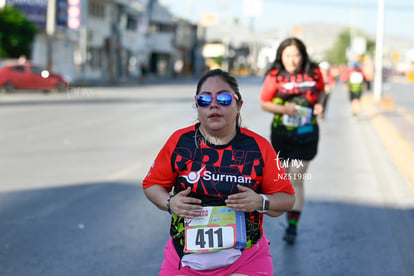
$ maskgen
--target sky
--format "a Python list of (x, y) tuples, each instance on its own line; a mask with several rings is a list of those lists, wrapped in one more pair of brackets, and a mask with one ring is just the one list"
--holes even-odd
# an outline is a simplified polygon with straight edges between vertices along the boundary
[[(255, 31), (263, 31), (274, 28), (287, 27), (310, 23), (329, 23), (358, 28), (371, 34), (375, 35), (377, 30), (377, 8), (378, 0), (252, 0), (255, 1), (261, 1), (260, 15), (253, 17), (249, 17), (245, 11), (244, 6), (244, 0), (159, 0), (159, 2), (167, 5), (173, 14), (188, 19), (192, 22), (197, 23), (203, 14), (210, 13), (216, 13), (221, 23), (224, 17), (230, 22), (237, 18), (239, 18), (241, 24), (249, 25), (252, 24)], [(414, 0), (384, 0), (385, 4), (384, 15), (384, 34), (394, 35), (414, 41)]]

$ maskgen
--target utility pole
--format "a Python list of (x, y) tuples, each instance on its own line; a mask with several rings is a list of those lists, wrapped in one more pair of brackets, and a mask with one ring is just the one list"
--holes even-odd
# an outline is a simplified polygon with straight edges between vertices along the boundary
[(249, 49), (249, 55), (248, 59), (249, 61), (250, 73), (257, 71), (257, 60), (258, 44), (257, 39), (255, 33), (255, 19), (261, 15), (262, 5), (262, 0), (244, 0), (243, 5), (244, 15), (250, 18), (250, 23), (249, 30), (250, 34)]
[(376, 40), (375, 63), (374, 89), (374, 99), (378, 101), (381, 100), (382, 94), (382, 78), (383, 56), (383, 43), (384, 9), (384, 0), (378, 0), (377, 17), (377, 25)]
[(222, 13), (223, 19), (222, 17), (223, 27), (222, 31), (224, 31), (222, 41), (224, 48), (224, 53), (222, 61), (222, 69), (226, 71), (230, 71), (229, 60), (229, 52), (230, 42), (229, 33), (228, 12), (228, 8), (227, 1), (223, 1), (225, 2), (222, 2)]
[(50, 73), (52, 71), (53, 65), (52, 46), (52, 42), (53, 36), (55, 32), (56, 18), (56, 0), (48, 0), (47, 9), (46, 26), (46, 30), (47, 56), (47, 69)]

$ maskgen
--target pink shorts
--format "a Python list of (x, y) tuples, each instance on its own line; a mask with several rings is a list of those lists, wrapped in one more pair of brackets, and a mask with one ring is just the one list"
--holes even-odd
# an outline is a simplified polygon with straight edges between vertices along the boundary
[(245, 274), (251, 276), (262, 276), (264, 275), (273, 276), (273, 265), (269, 247), (270, 242), (266, 238), (264, 234), (261, 239), (256, 244), (249, 248), (242, 251), (242, 254), (240, 258), (232, 264), (227, 266), (216, 269), (200, 271), (198, 270), (194, 270), (186, 266), (178, 270), (180, 259), (176, 252), (171, 237), (168, 241), (164, 251), (164, 259), (160, 269), (159, 276), (175, 276), (179, 275), (194, 276), (227, 276), (233, 273)]

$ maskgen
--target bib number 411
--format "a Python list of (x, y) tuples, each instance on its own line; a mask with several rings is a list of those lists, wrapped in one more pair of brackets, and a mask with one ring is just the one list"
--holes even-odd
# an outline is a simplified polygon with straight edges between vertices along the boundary
[(187, 249), (191, 251), (205, 250), (229, 248), (233, 247), (235, 242), (234, 237), (234, 227), (208, 227), (206, 228), (193, 228), (187, 229), (186, 233)]
[[(195, 245), (198, 245), (201, 249), (205, 249), (206, 247), (206, 243), (208, 242), (208, 248), (213, 248), (214, 246), (214, 241), (217, 241), (217, 247), (222, 248), (223, 246), (223, 229), (219, 228), (213, 232), (213, 228), (209, 228), (206, 232), (205, 229), (198, 229), (197, 231)], [(205, 240), (205, 235), (207, 238), (207, 242)]]

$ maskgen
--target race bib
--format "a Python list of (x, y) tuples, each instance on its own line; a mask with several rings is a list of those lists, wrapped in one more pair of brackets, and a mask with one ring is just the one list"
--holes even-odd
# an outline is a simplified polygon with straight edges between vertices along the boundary
[(351, 72), (350, 77), (350, 83), (355, 84), (359, 84), (363, 83), (364, 79), (363, 74), (359, 72)]
[(237, 212), (225, 206), (217, 206), (215, 207), (203, 207), (200, 211), (199, 216), (195, 217), (192, 219), (185, 219), (185, 239), (184, 252), (189, 253), (215, 252), (218, 251), (231, 248), (243, 249), (247, 243), (245, 217), (244, 212)]
[(305, 107), (299, 106), (298, 105), (294, 107), (298, 110), (298, 115), (292, 115), (284, 114), (282, 118), (283, 125), (287, 126), (296, 127), (303, 126), (311, 123), (312, 117), (312, 112), (313, 114), (312, 108)]

